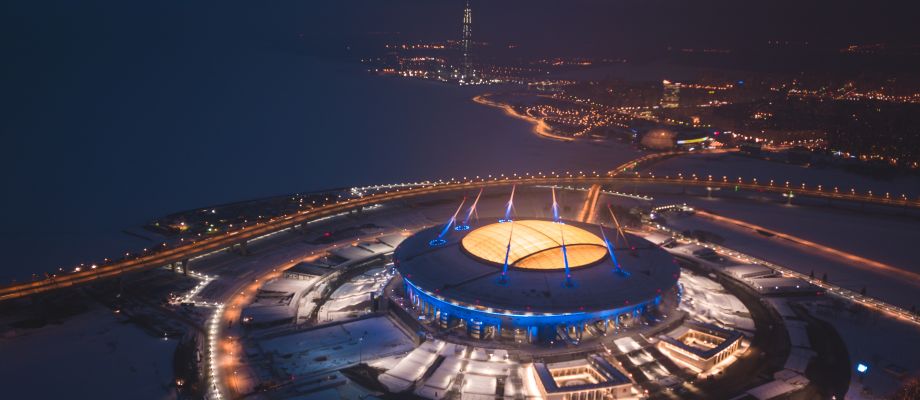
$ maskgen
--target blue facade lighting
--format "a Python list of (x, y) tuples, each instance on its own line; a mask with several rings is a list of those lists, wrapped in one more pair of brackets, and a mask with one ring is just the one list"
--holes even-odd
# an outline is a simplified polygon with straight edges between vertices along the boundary
[(404, 279), (405, 291), (416, 305), (426, 304), (436, 315), (431, 318), (437, 318), (438, 322), (444, 326), (450, 325), (450, 320), (461, 320), (466, 322), (468, 327), (472, 325), (492, 326), (499, 332), (503, 329), (521, 329), (526, 331), (533, 340), (552, 341), (558, 327), (572, 327), (600, 321), (609, 321), (611, 327), (618, 326), (620, 317), (627, 315), (633, 318), (639, 318), (655, 303), (656, 299), (645, 302), (614, 309), (590, 312), (548, 313), (536, 312), (518, 312), (493, 309), (461, 304), (454, 301), (450, 301), (416, 287), (410, 280)]

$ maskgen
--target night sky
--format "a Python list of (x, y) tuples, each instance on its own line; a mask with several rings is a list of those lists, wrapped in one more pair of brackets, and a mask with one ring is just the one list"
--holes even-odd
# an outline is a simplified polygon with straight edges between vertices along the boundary
[[(479, 141), (461, 139), (470, 132), (526, 132), (527, 125), (497, 115), (466, 117), (483, 111), (467, 104), (471, 94), (424, 84), (397, 84), (365, 75), (356, 61), (385, 40), (422, 41), (456, 39), (463, 5), (460, 1), (420, 1), (234, 2), (7, 1), (0, 5), (0, 49), (3, 55), (0, 163), (3, 169), (3, 253), (13, 254), (0, 277), (21, 272), (21, 264), (37, 263), (40, 271), (109, 253), (121, 245), (106, 236), (173, 211), (272, 195), (341, 186), (517, 168), (533, 168), (540, 162), (566, 166), (571, 154), (545, 160), (536, 150), (517, 151), (511, 138), (468, 165), (458, 156), (466, 146), (489, 146)], [(474, 1), (474, 38), (499, 48), (510, 42), (518, 45), (511, 57), (625, 57), (645, 63), (663, 59), (667, 47), (728, 47), (747, 55), (758, 53), (767, 40), (807, 41), (831, 52), (847, 44), (881, 41), (915, 44), (920, 37), (915, 10), (901, 2), (814, 1), (657, 1)], [(821, 53), (806, 60), (785, 60), (794, 67), (827, 65)], [(452, 148), (440, 148), (437, 134), (453, 137)], [(735, 67), (762, 68), (749, 62)], [(911, 70), (913, 64), (888, 66)], [(430, 96), (448, 96), (434, 102)]]

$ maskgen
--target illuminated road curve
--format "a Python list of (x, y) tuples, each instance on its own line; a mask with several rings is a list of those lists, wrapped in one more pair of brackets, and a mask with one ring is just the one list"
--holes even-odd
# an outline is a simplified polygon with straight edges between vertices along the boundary
[(813, 197), (901, 207), (920, 208), (920, 201), (902, 197), (881, 196), (851, 192), (827, 191), (820, 188), (788, 187), (784, 185), (760, 184), (755, 181), (746, 183), (740, 178), (735, 180), (668, 178), (649, 176), (611, 176), (594, 173), (566, 173), (562, 174), (528, 174), (464, 180), (454, 180), (434, 182), (421, 186), (378, 193), (358, 198), (345, 200), (273, 219), (176, 247), (166, 249), (134, 259), (126, 260), (88, 270), (62, 275), (39, 281), (10, 284), (0, 288), (0, 300), (11, 299), (97, 281), (126, 273), (146, 270), (188, 260), (194, 257), (230, 247), (275, 232), (317, 219), (379, 203), (453, 191), (505, 186), (515, 184), (529, 185), (592, 184), (650, 184), (739, 189), (776, 193), (805, 197)]

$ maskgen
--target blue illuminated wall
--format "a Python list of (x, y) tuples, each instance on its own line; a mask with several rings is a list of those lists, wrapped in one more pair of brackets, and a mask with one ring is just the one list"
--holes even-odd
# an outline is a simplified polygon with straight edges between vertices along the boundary
[(403, 279), (407, 297), (413, 304), (419, 308), (420, 313), (428, 315), (432, 318), (444, 319), (444, 313), (452, 319), (464, 320), (468, 326), (481, 324), (494, 327), (499, 335), (502, 329), (524, 329), (533, 337), (539, 336), (540, 341), (549, 341), (548, 335), (554, 335), (557, 327), (579, 327), (585, 324), (608, 320), (612, 328), (618, 323), (618, 317), (622, 315), (629, 315), (634, 318), (645, 314), (648, 310), (653, 309), (661, 302), (661, 295), (640, 303), (614, 309), (588, 312), (556, 313), (552, 314), (536, 313), (532, 315), (484, 310), (458, 303), (454, 304), (449, 300), (437, 297), (430, 293), (420, 289), (407, 279)]

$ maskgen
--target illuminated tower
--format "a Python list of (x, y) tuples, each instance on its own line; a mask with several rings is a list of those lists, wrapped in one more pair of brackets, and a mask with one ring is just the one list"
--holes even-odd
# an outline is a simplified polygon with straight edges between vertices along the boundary
[(661, 108), (679, 108), (679, 99), (680, 83), (674, 82), (667, 80), (663, 80), (663, 92), (660, 104)]
[(459, 78), (461, 81), (468, 82), (475, 76), (470, 57), (472, 34), (471, 30), (472, 24), (471, 10), (469, 0), (467, 0), (464, 12), (461, 33), (462, 34), (460, 43), (461, 51), (461, 61), (460, 74)]

